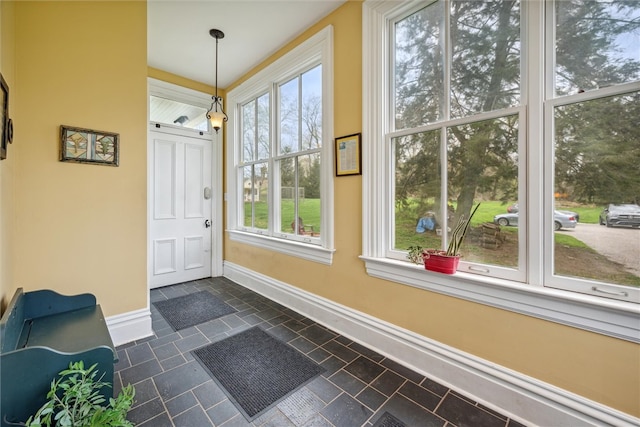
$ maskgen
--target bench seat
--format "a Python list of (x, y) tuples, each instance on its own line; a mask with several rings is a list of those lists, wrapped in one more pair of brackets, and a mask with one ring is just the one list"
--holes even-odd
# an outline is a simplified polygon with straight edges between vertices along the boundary
[[(24, 421), (44, 404), (52, 380), (71, 363), (82, 360), (87, 367), (98, 363), (98, 375), (104, 375), (103, 380), (113, 384), (114, 365), (117, 361), (117, 354), (100, 307), (92, 294), (64, 296), (50, 290), (43, 290), (25, 293), (19, 287), (0, 321), (0, 426), (7, 427)], [(113, 395), (113, 390), (104, 388), (102, 392), (107, 399)]]

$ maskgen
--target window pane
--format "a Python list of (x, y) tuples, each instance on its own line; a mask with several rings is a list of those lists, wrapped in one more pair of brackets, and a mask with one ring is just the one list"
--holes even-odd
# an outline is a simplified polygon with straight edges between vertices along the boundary
[(253, 100), (242, 107), (242, 123), (243, 161), (248, 162), (256, 160), (256, 101)]
[(640, 286), (640, 239), (637, 228), (640, 224), (640, 128), (637, 124), (640, 116), (640, 91), (623, 95), (604, 98), (557, 107), (554, 111), (555, 129), (555, 209), (565, 216), (556, 213), (555, 220), (559, 222), (567, 216), (579, 216), (577, 224), (561, 225), (561, 229), (555, 233), (554, 258), (554, 272), (559, 275), (590, 279), (622, 285)]
[(394, 165), (395, 173), (394, 191), (395, 211), (395, 233), (394, 249), (405, 250), (412, 246), (418, 245), (430, 248), (438, 248), (442, 247), (441, 238), (441, 227), (444, 223), (441, 217), (441, 181), (440, 130), (436, 130), (392, 139), (395, 161)]
[(556, 1), (555, 6), (556, 19), (555, 36), (555, 58), (556, 62), (555, 77), (555, 86), (557, 95), (572, 94), (640, 79), (640, 1), (613, 1), (573, 0), (571, 1)]
[(320, 148), (322, 144), (322, 67), (318, 66), (302, 75), (302, 149), (304, 150)]
[(155, 96), (150, 96), (150, 121), (188, 128), (208, 132), (208, 121), (206, 117), (207, 108), (205, 108)]
[(394, 77), (395, 99), (395, 125), (397, 129), (411, 128), (439, 120), (442, 116), (444, 94), (443, 75), (443, 36), (444, 26), (443, 21), (444, 11), (443, 2), (437, 2), (415, 13), (396, 23), (395, 28), (395, 44), (394, 48), (395, 62)]
[(243, 222), (243, 226), (248, 227), (253, 227), (253, 217), (254, 213), (253, 196), (254, 192), (253, 185), (253, 166), (247, 166), (242, 168), (243, 174), (243, 197), (244, 203)]
[(502, 1), (452, 1), (451, 7), (452, 70), (451, 75), (451, 118), (464, 117), (481, 112), (493, 111), (518, 105), (520, 101), (520, 14), (519, 1), (504, 0)]
[(299, 94), (298, 85), (299, 79), (295, 78), (279, 87), (279, 121), (280, 153), (285, 153), (297, 152), (299, 148), (298, 138), (299, 134)]
[(281, 231), (291, 233), (295, 232), (295, 205), (297, 188), (296, 185), (296, 165), (295, 158), (291, 157), (291, 158), (282, 159), (279, 163), (280, 167), (281, 213)]
[[(463, 215), (468, 218), (472, 208), (478, 201), (482, 203), (471, 223), (471, 228), (462, 246), (463, 260), (510, 267), (518, 267), (518, 217), (521, 212), (507, 213), (507, 201), (516, 198), (518, 186), (518, 115), (514, 115), (448, 128), (448, 199), (455, 210), (449, 228), (453, 229), (459, 217)], [(495, 223), (507, 225), (498, 228), (494, 227)]]
[(258, 128), (257, 141), (257, 151), (258, 159), (267, 159), (270, 152), (270, 105), (269, 94), (265, 94), (257, 99), (257, 124)]
[(243, 168), (244, 182), (244, 226), (264, 229), (268, 229), (268, 205), (267, 201), (268, 193), (268, 167), (267, 163), (259, 163), (252, 166), (247, 166)]
[(299, 223), (298, 232), (308, 236), (319, 237), (320, 235), (321, 214), (320, 179), (321, 175), (320, 160), (320, 153), (300, 156), (298, 160), (298, 170), (299, 180), (298, 197), (298, 209)]
[(254, 165), (254, 210), (255, 214), (254, 223), (255, 228), (267, 230), (269, 222), (268, 197), (269, 180), (268, 167), (268, 163), (258, 163)]

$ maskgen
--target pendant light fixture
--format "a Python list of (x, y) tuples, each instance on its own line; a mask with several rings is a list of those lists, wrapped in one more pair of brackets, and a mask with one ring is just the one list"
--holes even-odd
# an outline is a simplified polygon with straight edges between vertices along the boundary
[(218, 97), (218, 43), (219, 39), (224, 38), (224, 33), (217, 29), (211, 29), (209, 33), (212, 37), (216, 39), (215, 75), (215, 88), (216, 92), (214, 96), (212, 96), (212, 103), (210, 108), (205, 117), (210, 120), (212, 128), (218, 133), (223, 123), (227, 121), (228, 117), (222, 107), (222, 97)]

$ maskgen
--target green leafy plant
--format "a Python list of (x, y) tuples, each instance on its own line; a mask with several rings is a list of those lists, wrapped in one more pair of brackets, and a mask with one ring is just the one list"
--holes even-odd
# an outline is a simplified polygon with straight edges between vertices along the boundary
[(423, 259), (423, 255), (424, 249), (422, 246), (418, 245), (413, 245), (415, 246), (409, 246), (408, 250), (407, 259), (416, 264), (421, 264), (424, 262)]
[(480, 202), (473, 210), (468, 219), (465, 219), (463, 214), (459, 219), (453, 232), (446, 252), (444, 251), (430, 249), (426, 250), (421, 245), (414, 245), (408, 247), (407, 259), (416, 264), (422, 264), (425, 251), (449, 256), (458, 256), (460, 248), (469, 228), (470, 223), (480, 204)]
[(463, 241), (468, 231), (471, 220), (479, 207), (481, 203), (478, 203), (471, 213), (468, 219), (465, 220), (464, 215), (461, 215), (451, 237), (446, 253), (446, 255), (451, 256), (455, 256), (459, 255), (459, 251)]
[(83, 361), (69, 363), (69, 368), (59, 372), (59, 378), (52, 381), (50, 390), (47, 395), (48, 401), (31, 417), (25, 422), (27, 427), (57, 426), (90, 427), (132, 427), (132, 423), (126, 419), (126, 415), (132, 405), (135, 394), (134, 386), (130, 385), (123, 388), (116, 398), (109, 398), (108, 404), (101, 392), (103, 387), (111, 387), (110, 383), (102, 381), (102, 377), (97, 378), (96, 363), (86, 370)]

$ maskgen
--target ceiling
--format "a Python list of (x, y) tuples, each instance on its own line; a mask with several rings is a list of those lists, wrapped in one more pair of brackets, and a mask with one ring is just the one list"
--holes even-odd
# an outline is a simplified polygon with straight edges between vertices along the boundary
[(150, 0), (147, 4), (148, 23), (148, 66), (214, 86), (215, 82), (215, 39), (208, 34), (210, 29), (220, 29), (226, 36), (219, 40), (218, 85), (223, 90), (316, 22), (344, 3), (347, 0), (200, 0), (196, 1), (174, 0)]

